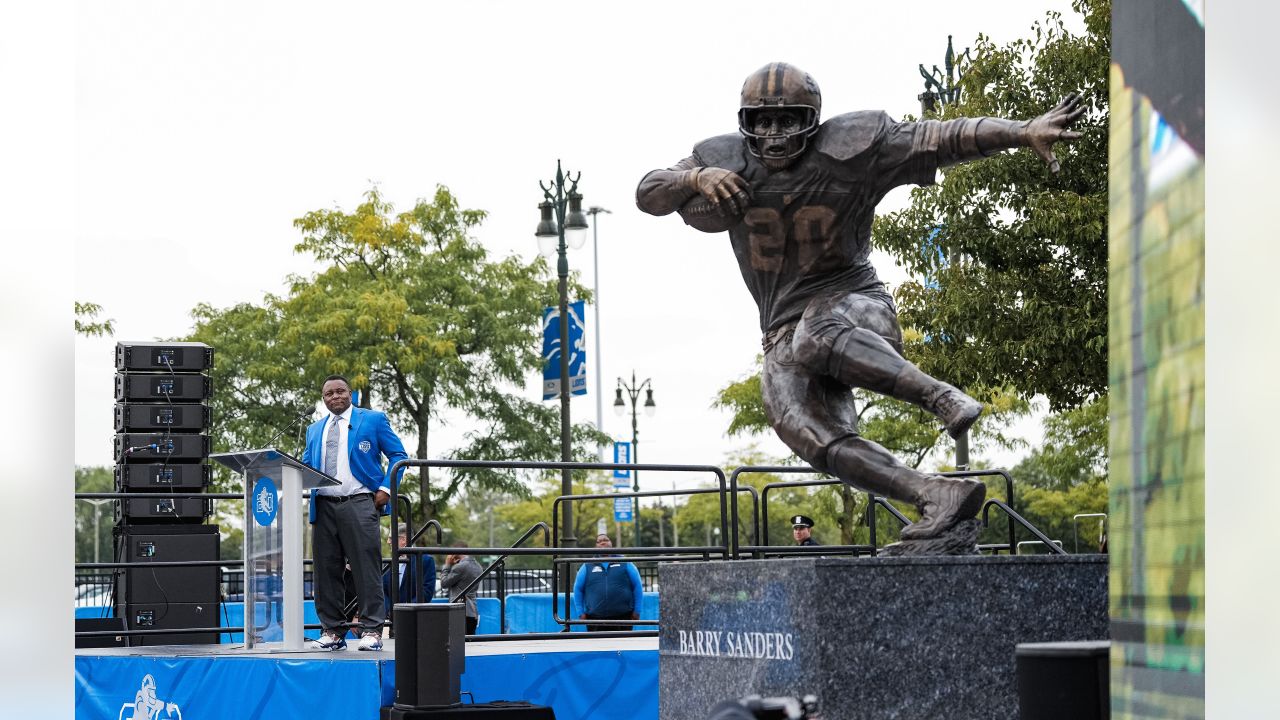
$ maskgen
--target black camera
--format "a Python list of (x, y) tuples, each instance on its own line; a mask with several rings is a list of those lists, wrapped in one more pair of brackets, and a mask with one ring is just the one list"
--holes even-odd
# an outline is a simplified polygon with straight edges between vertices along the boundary
[(821, 720), (817, 713), (818, 705), (817, 696), (807, 695), (801, 698), (789, 697), (774, 697), (766, 698), (756, 695), (751, 695), (735, 701), (724, 701), (713, 707), (708, 720)]

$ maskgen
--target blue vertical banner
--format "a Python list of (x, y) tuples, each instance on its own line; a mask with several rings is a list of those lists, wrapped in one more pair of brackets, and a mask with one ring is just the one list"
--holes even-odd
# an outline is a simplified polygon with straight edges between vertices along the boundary
[(615, 522), (630, 522), (633, 520), (632, 507), (632, 497), (616, 497), (614, 500), (614, 514)]
[[(560, 369), (560, 321), (558, 307), (549, 307), (544, 310), (542, 356), (544, 364), (544, 383), (543, 400), (559, 399), (561, 386)], [(577, 301), (569, 304), (568, 311), (569, 370), (571, 395), (586, 395), (586, 353), (584, 333), (584, 301)]]
[[(632, 464), (631, 442), (615, 441), (613, 447), (613, 462), (616, 464)], [(613, 469), (614, 487), (628, 487), (628, 482), (617, 483), (616, 480), (629, 480), (631, 476), (631, 470), (627, 468)]]

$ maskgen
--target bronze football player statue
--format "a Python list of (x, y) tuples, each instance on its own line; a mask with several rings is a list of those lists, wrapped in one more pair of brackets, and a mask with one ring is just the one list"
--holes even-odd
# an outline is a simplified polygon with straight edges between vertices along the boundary
[(904, 184), (931, 185), (939, 168), (1028, 145), (1057, 172), (1053, 143), (1080, 137), (1068, 129), (1085, 111), (1073, 94), (1047, 113), (1027, 122), (986, 117), (897, 123), (882, 111), (851, 112), (820, 123), (821, 94), (813, 78), (793, 65), (773, 62), (751, 74), (742, 87), (737, 132), (698, 142), (692, 154), (668, 169), (649, 172), (637, 187), (638, 208), (656, 216), (678, 211), (686, 223), (704, 232), (728, 232), (743, 277), (759, 308), (764, 350), (762, 390), (766, 414), (780, 438), (805, 461), (859, 489), (916, 505), (922, 518), (901, 530), (903, 540), (934, 538), (979, 512), (986, 493), (982, 482), (921, 473), (904, 465), (883, 447), (859, 436), (851, 387), (859, 387), (909, 402), (936, 415), (952, 437), (963, 435), (979, 416), (983, 405), (958, 389), (924, 373), (904, 357), (895, 304), (868, 260), (874, 208), (890, 189)]

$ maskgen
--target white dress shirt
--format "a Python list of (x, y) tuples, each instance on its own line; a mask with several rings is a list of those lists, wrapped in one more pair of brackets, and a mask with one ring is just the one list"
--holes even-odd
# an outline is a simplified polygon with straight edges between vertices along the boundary
[[(335, 477), (342, 483), (337, 486), (328, 486), (318, 490), (319, 495), (342, 496), (370, 492), (369, 488), (355, 478), (351, 471), (348, 454), (348, 442), (352, 413), (350, 405), (339, 418), (339, 434)], [(335, 417), (331, 412), (321, 434), (321, 467), (325, 467), (326, 441), (331, 423), (335, 422)]]

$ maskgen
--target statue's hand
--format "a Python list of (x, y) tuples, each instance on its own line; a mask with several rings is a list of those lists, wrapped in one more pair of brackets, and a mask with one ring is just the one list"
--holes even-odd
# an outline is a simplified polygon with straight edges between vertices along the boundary
[(734, 172), (719, 167), (701, 167), (694, 171), (694, 185), (697, 192), (711, 204), (723, 216), (741, 216), (746, 210), (750, 200), (749, 185), (741, 176)]
[(1028, 144), (1049, 166), (1051, 173), (1057, 173), (1060, 169), (1060, 165), (1053, 151), (1053, 144), (1059, 141), (1078, 139), (1082, 134), (1068, 129), (1084, 114), (1085, 108), (1081, 106), (1079, 93), (1072, 93), (1066, 97), (1054, 108), (1029, 122), (1027, 130)]

